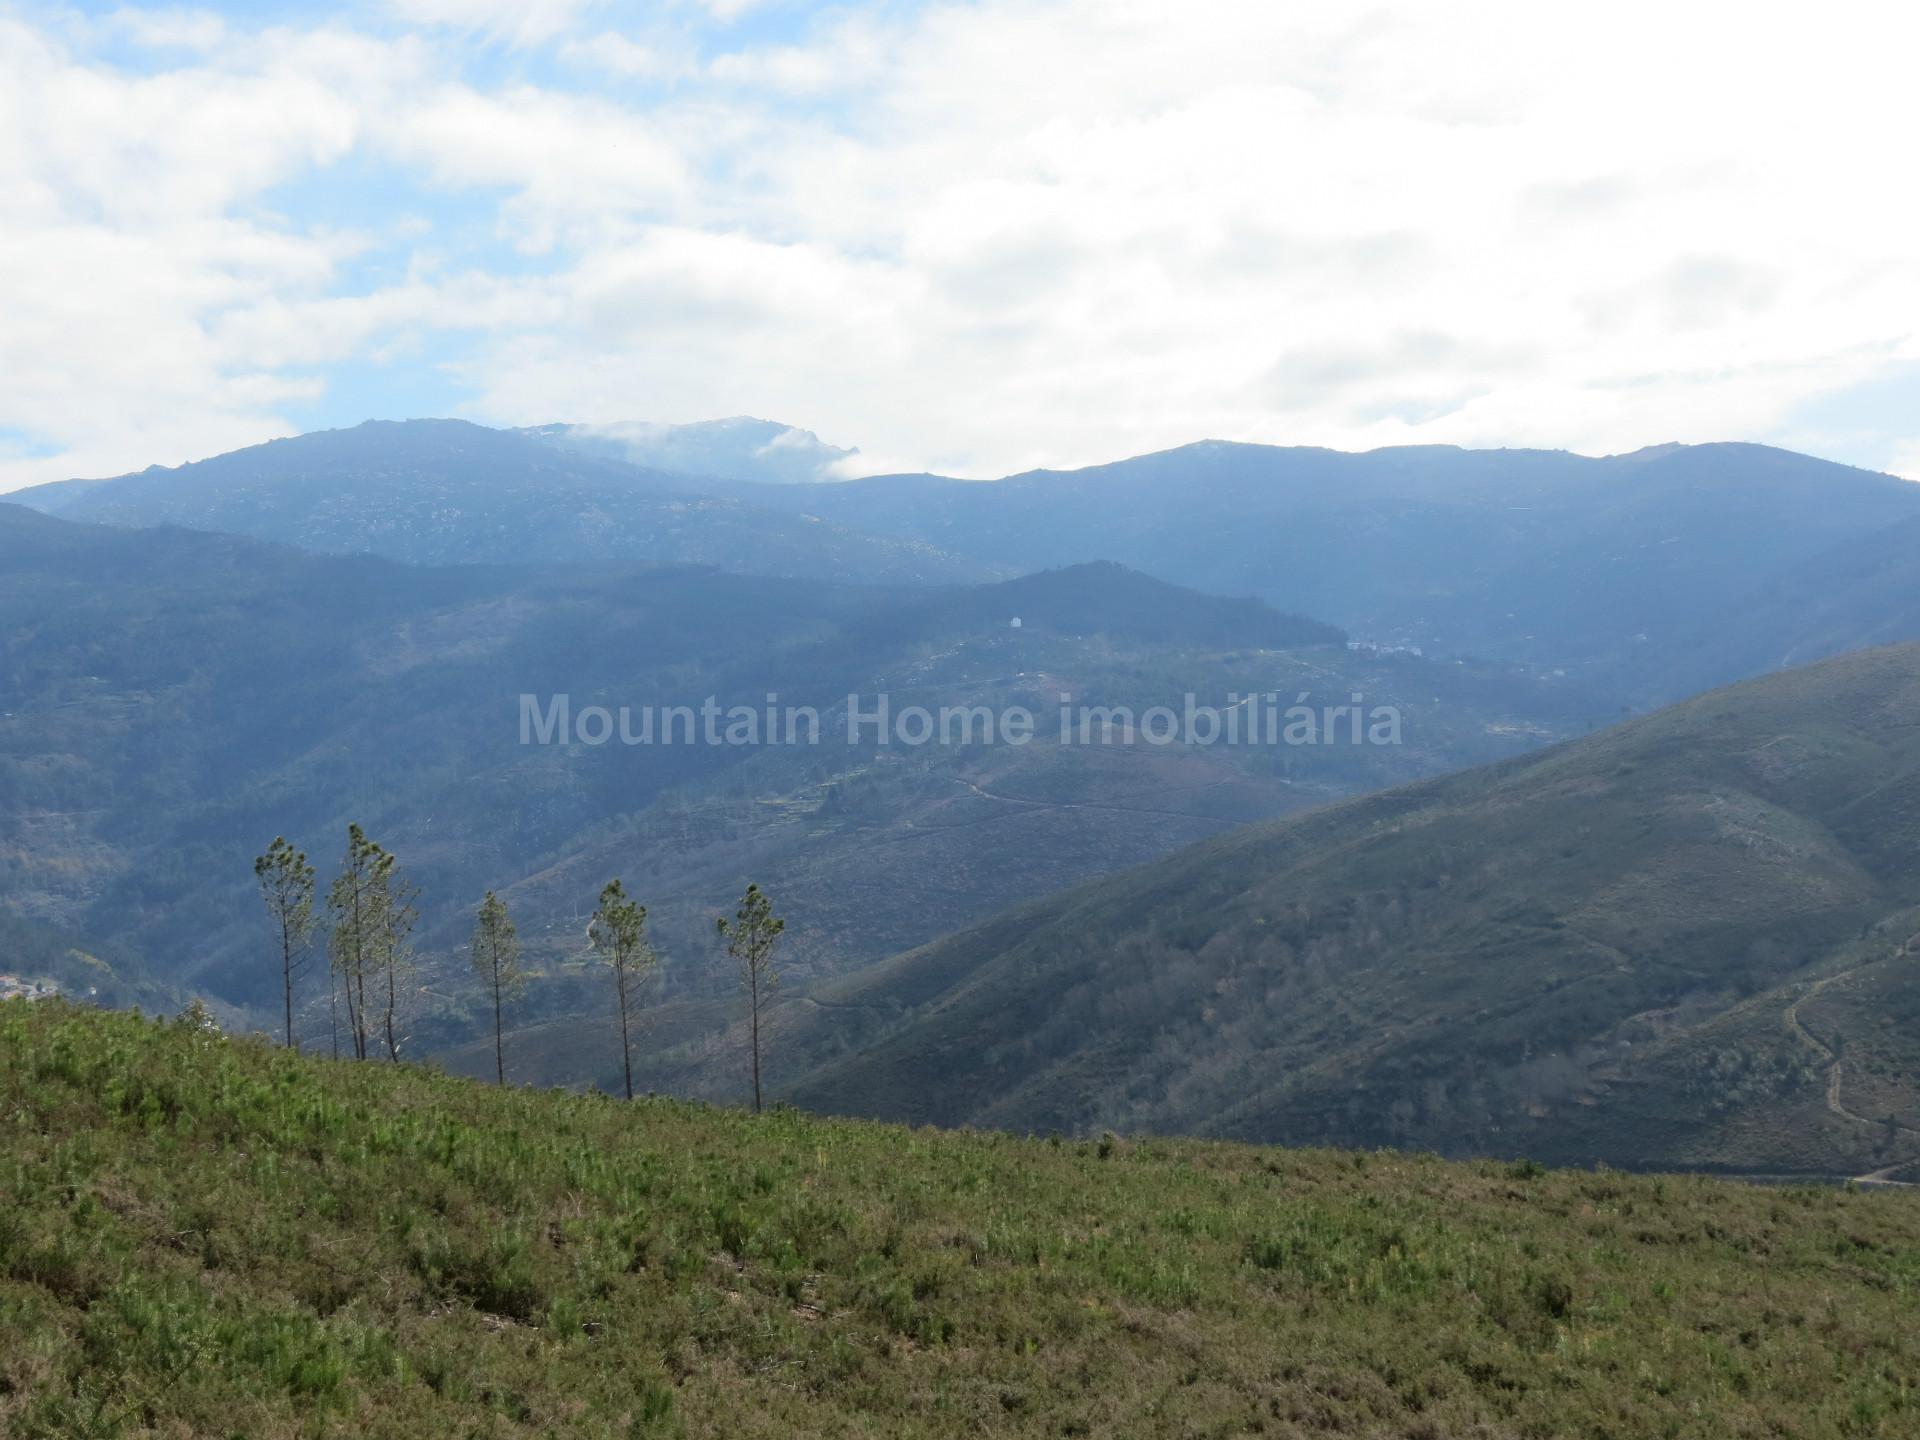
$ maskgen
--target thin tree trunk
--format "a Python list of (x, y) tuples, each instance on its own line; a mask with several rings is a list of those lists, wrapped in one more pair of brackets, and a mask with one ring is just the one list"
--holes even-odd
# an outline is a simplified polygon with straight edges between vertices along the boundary
[(756, 970), (751, 972), (750, 991), (752, 1064), (755, 1114), (761, 1113), (762, 1107), (759, 1024), (760, 1008), (758, 974)]
[(617, 990), (621, 1019), (626, 1100), (633, 1100), (633, 1088), (625, 969), (620, 967), (616, 972)]
[(359, 1058), (359, 1034), (360, 1030), (356, 998), (357, 974), (354, 968), (358, 964), (357, 957), (347, 962), (342, 974), (342, 982), (350, 1042), (355, 1058)]
[(339, 995), (340, 989), (338, 973), (329, 964), (330, 978), (330, 1029), (332, 1058), (337, 1061), (339, 1057), (338, 1026)]
[(353, 1008), (353, 1023), (356, 1053), (356, 1058), (364, 1062), (368, 1057), (367, 998), (366, 994), (363, 953), (356, 953), (354, 987), (357, 992), (357, 1003)]
[(390, 957), (387, 964), (387, 992), (384, 1019), (384, 1031), (391, 1061), (397, 1063), (398, 1056), (394, 1025), (397, 994), (397, 959)]
[(504, 1058), (502, 1034), (502, 1009), (500, 972), (497, 956), (493, 968), (493, 988), (495, 1019), (497, 1083), (504, 1087)]
[(360, 895), (360, 886), (356, 877), (353, 898), (352, 970), (348, 977), (349, 1011), (357, 1060), (367, 1060), (367, 1005), (365, 983), (365, 934)]
[(293, 1033), (293, 979), (291, 965), (291, 939), (286, 916), (283, 910), (281, 919), (283, 938), (283, 976), (285, 1007), (285, 1044), (290, 1049), (296, 1049)]

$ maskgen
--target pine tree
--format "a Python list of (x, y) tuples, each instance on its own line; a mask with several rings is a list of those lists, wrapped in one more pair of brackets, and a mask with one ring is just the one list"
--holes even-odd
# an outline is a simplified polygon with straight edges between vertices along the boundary
[(329, 959), (336, 990), (344, 995), (349, 1030), (356, 1059), (367, 1059), (368, 1037), (366, 984), (372, 950), (376, 908), (375, 877), (380, 848), (368, 840), (358, 823), (349, 825), (347, 846), (340, 871), (329, 889)]
[(520, 968), (517, 933), (505, 903), (489, 890), (478, 911), (472, 938), (472, 961), (475, 971), (489, 987), (493, 1003), (497, 1082), (504, 1086), (503, 999), (510, 994), (518, 994), (524, 987), (524, 974)]
[(376, 848), (378, 855), (375, 871), (375, 919), (373, 960), (384, 991), (382, 1029), (390, 1061), (398, 1062), (401, 1040), (397, 1030), (403, 981), (415, 970), (410, 936), (417, 920), (418, 887), (411, 884), (392, 853)]
[(755, 884), (749, 884), (732, 922), (723, 916), (717, 919), (718, 934), (728, 941), (728, 950), (738, 966), (741, 984), (749, 996), (752, 1069), (755, 1113), (762, 1109), (761, 1060), (761, 1018), (763, 1007), (776, 986), (778, 977), (773, 959), (776, 942), (785, 929), (785, 921), (774, 915), (769, 897)]
[(646, 907), (628, 899), (618, 877), (604, 887), (589, 928), (590, 945), (614, 973), (621, 1030), (626, 1099), (633, 1099), (630, 1030), (631, 997), (658, 962), (645, 931)]
[(308, 947), (314, 926), (315, 869), (285, 838), (276, 836), (265, 853), (255, 858), (254, 871), (278, 945), (284, 997), (284, 1042), (290, 1048), (298, 1049), (293, 1027), (294, 993), (297, 979), (304, 971)]
[(356, 1059), (367, 1059), (372, 1051), (377, 1024), (391, 1060), (397, 1061), (402, 1042), (398, 1030), (402, 983), (414, 962), (409, 938), (417, 918), (418, 889), (407, 880), (394, 855), (369, 839), (360, 825), (351, 823), (342, 868), (329, 890), (330, 958), (336, 983), (344, 995)]

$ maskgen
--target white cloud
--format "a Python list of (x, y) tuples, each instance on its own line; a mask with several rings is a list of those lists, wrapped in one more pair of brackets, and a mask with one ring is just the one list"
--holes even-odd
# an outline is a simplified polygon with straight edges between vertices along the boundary
[(497, 42), (520, 46), (535, 45), (574, 29), (588, 12), (598, 7), (604, 0), (389, 0), (389, 7), (398, 18), (411, 24), (447, 28)]
[(197, 9), (159, 8), (148, 10), (122, 8), (105, 17), (104, 26), (122, 33), (135, 44), (162, 49), (179, 49), (205, 53), (217, 49), (229, 39), (229, 32), (224, 18), (215, 12)]
[[(0, 482), (81, 469), (80, 456), (175, 460), (201, 412), (207, 449), (251, 423), (272, 434), (278, 385), (297, 397), (316, 365), (355, 363), (408, 337), (459, 336), (474, 417), (516, 423), (773, 415), (892, 463), (978, 474), (1092, 461), (1205, 436), (1353, 446), (1425, 441), (1621, 450), (1665, 439), (1834, 437), (1847, 458), (1912, 467), (1918, 420), (1828, 433), (1796, 418), (1810, 403), (1920, 358), (1920, 196), (1901, 181), (1920, 102), (1905, 73), (1920, 17), (1845, 0), (1820, 14), (1627, 0), (1594, 24), (1517, 0), (1462, 7), (1016, 0), (825, 12), (801, 39), (747, 49), (716, 31), (703, 64), (691, 5), (659, 8), (640, 31), (587, 4), (492, 6), (406, 0), (397, 10), (436, 38), (379, 40), (334, 27), (253, 37), (178, 18), (167, 23), (204, 52), (183, 69), (142, 78), (83, 60), (17, 23), (0, 37), (0, 233), (11, 330), (0, 346), (0, 422), (47, 435), (71, 454), (0, 464)], [(522, 258), (436, 263), (442, 228), (419, 235), (405, 277), (350, 280), (355, 236), (274, 223), (262, 198), (352, 156), (398, 167), (429, 219), (450, 201), (488, 206), (488, 235)], [(529, 47), (549, 40), (582, 90), (523, 67), (484, 85), (462, 66), (468, 37)]]
[(685, 72), (691, 65), (684, 58), (658, 46), (642, 43), (616, 31), (605, 31), (586, 39), (570, 39), (562, 46), (561, 53), (566, 60), (576, 65), (599, 70), (630, 80), (662, 80)]

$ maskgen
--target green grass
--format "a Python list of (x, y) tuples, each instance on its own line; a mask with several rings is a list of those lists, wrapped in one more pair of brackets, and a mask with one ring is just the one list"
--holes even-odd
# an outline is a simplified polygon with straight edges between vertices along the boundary
[(549, 1436), (1348, 1435), (1409, 1437), (1898, 1436), (1919, 1425), (1920, 1196), (1761, 1187), (1377, 1154), (1121, 1139), (1063, 1143), (647, 1101), (485, 1087), (418, 1068), (324, 1062), (131, 1016), (12, 1002), (0, 1011), (0, 1435), (35, 1436)]

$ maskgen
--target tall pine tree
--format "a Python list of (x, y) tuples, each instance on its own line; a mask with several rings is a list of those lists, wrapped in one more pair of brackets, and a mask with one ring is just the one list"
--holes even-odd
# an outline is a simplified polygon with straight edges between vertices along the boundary
[(517, 932), (505, 903), (488, 890), (478, 911), (471, 941), (472, 963), (475, 971), (489, 988), (493, 1006), (497, 1083), (504, 1085), (503, 1006), (505, 997), (517, 994), (524, 988), (524, 974), (520, 968)]
[(367, 980), (375, 945), (378, 905), (377, 869), (382, 850), (367, 838), (360, 824), (349, 824), (347, 847), (340, 870), (329, 890), (329, 960), (336, 993), (343, 995), (355, 1059), (367, 1059), (369, 1038)]
[(757, 1114), (762, 1109), (761, 1056), (761, 1022), (763, 1010), (777, 984), (778, 976), (773, 960), (775, 945), (785, 927), (785, 921), (774, 914), (769, 897), (755, 884), (749, 884), (732, 921), (720, 916), (716, 925), (738, 967), (740, 982), (749, 999), (754, 1109)]
[(377, 1038), (383, 1040), (390, 1059), (397, 1061), (402, 1042), (399, 1027), (404, 984), (414, 965), (410, 937), (417, 918), (418, 889), (409, 882), (393, 854), (369, 839), (358, 823), (350, 825), (341, 871), (329, 889), (329, 953), (336, 986), (344, 996), (356, 1059), (368, 1059)]
[(296, 981), (304, 971), (310, 939), (314, 927), (315, 869), (284, 837), (275, 837), (265, 853), (255, 858), (254, 871), (277, 945), (284, 994), (284, 1044), (297, 1049), (293, 1018)]
[(633, 996), (658, 961), (645, 932), (646, 908), (628, 898), (618, 877), (604, 887), (589, 928), (589, 940), (595, 953), (611, 968), (615, 981), (621, 1031), (626, 1099), (633, 1099), (630, 1029)]

